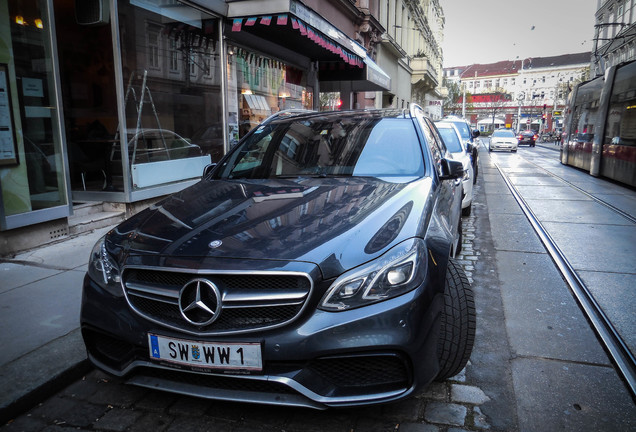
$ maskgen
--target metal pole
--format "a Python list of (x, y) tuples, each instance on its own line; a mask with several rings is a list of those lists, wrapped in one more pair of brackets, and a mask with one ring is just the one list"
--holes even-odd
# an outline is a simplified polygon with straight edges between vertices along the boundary
[(466, 106), (466, 87), (465, 82), (462, 82), (463, 89), (462, 106), (462, 118), (465, 118)]

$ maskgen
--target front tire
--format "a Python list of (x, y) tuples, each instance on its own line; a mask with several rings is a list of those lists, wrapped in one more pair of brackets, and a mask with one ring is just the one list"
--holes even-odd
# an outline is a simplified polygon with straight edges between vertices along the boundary
[(472, 207), (472, 203), (467, 207), (462, 209), (462, 216), (469, 216), (471, 215)]
[(436, 378), (437, 381), (442, 381), (459, 373), (466, 365), (472, 352), (476, 330), (476, 314), (473, 293), (467, 277), (460, 264), (453, 259), (449, 259), (446, 275), (444, 298), (444, 307), (441, 317), (440, 334), (438, 342), (438, 355), (440, 370)]

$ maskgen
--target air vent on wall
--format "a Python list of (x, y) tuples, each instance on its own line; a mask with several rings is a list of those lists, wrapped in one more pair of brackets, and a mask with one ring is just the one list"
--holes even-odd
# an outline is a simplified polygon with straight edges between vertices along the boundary
[(77, 23), (81, 25), (96, 25), (107, 24), (109, 21), (110, 12), (109, 5), (109, 0), (75, 0), (75, 14)]

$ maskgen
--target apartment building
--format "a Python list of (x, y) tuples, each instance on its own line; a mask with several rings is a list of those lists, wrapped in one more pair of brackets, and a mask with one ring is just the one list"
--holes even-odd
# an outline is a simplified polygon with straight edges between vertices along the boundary
[(455, 104), (455, 114), (466, 116), (474, 126), (484, 131), (491, 130), (496, 127), (523, 128), (552, 131), (561, 127), (563, 110), (569, 93), (577, 83), (588, 78), (591, 56), (589, 52), (547, 57), (537, 57), (511, 61), (507, 60), (489, 64), (475, 64), (466, 66), (444, 68), (444, 76), (448, 83), (456, 83), (466, 95), (465, 104), (462, 99), (458, 104), (465, 110), (461, 113)]

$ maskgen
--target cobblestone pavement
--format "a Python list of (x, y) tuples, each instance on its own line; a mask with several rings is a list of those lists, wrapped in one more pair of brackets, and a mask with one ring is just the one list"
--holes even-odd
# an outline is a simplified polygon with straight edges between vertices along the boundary
[[(482, 405), (491, 400), (482, 389), (472, 384), (465, 369), (458, 376), (441, 383), (434, 383), (422, 394), (398, 403), (360, 408), (319, 411), (298, 408), (278, 407), (211, 401), (183, 396), (126, 385), (99, 371), (95, 370), (36, 407), (2, 427), (2, 431), (43, 431), (50, 432), (74, 430), (99, 431), (221, 431), (225, 432), (266, 431), (294, 432), (333, 431), (351, 432), (357, 431), (446, 432), (496, 430), (482, 411)], [(462, 252), (458, 257), (472, 284), (475, 274), (475, 264), (481, 253), (474, 248), (476, 212), (472, 216), (463, 218), (463, 235)]]

